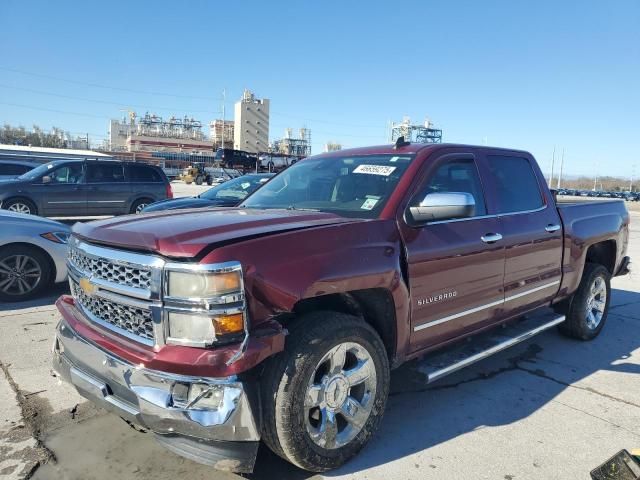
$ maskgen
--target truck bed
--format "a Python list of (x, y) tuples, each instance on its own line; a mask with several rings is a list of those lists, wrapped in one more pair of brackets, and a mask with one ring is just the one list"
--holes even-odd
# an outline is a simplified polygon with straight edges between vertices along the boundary
[(606, 200), (572, 200), (566, 202), (562, 200), (557, 201), (557, 207), (564, 229), (563, 270), (563, 278), (560, 295), (566, 295), (572, 293), (577, 287), (582, 274), (589, 246), (602, 243), (602, 248), (612, 249), (608, 258), (615, 258), (615, 263), (611, 265), (606, 265), (614, 276), (618, 272), (628, 241), (628, 226), (630, 218), (623, 200), (618, 199)]

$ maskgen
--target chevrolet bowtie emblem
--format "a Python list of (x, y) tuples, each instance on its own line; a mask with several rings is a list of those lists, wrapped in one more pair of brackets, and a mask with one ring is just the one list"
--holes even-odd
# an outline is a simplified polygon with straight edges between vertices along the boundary
[(79, 285), (83, 292), (89, 296), (91, 296), (96, 293), (97, 289), (98, 289), (96, 285), (91, 282), (90, 279), (86, 278), (81, 278), (79, 282)]

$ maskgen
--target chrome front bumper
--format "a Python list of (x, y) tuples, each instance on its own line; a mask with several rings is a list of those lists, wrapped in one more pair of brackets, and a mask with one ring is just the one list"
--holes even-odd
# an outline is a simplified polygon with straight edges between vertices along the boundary
[[(60, 377), (74, 385), (81, 395), (106, 409), (159, 435), (161, 443), (175, 452), (199, 462), (212, 465), (221, 469), (237, 471), (251, 471), (257, 450), (260, 432), (253, 413), (252, 404), (257, 405), (256, 400), (244, 384), (235, 377), (217, 378), (194, 377), (170, 374), (147, 369), (142, 365), (133, 365), (104, 351), (78, 335), (63, 319), (57, 326), (53, 350), (53, 367)], [(173, 394), (176, 384), (180, 390), (193, 384), (203, 384), (222, 390), (222, 402), (218, 409), (199, 408), (197, 400), (183, 407), (175, 405)]]

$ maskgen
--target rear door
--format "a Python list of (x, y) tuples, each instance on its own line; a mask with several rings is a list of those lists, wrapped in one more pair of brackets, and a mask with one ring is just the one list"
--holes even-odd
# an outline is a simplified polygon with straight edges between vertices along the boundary
[(490, 209), (498, 215), (500, 222), (499, 230), (503, 237), (502, 241), (505, 247), (506, 260), (505, 267), (505, 314), (509, 316), (515, 315), (549, 302), (555, 295), (559, 289), (561, 278), (562, 244), (562, 230), (559, 215), (552, 200), (541, 184), (544, 180), (535, 161), (530, 155), (518, 152), (511, 154), (497, 151), (493, 153), (489, 151), (485, 157), (489, 175), (486, 180), (492, 194), (489, 199)]
[(125, 181), (123, 164), (117, 161), (105, 162), (88, 161), (87, 164), (86, 182), (88, 215), (92, 216), (99, 215), (113, 215), (127, 213), (126, 209), (128, 200), (130, 195), (130, 187)]
[(476, 205), (474, 214), (468, 218), (454, 219), (445, 219), (420, 225), (411, 225), (406, 216), (400, 223), (400, 230), (405, 244), (410, 288), (412, 345), (414, 351), (440, 343), (482, 327), (495, 321), (503, 303), (504, 247), (500, 242), (486, 243), (482, 238), (498, 232), (499, 220), (495, 217), (487, 215), (484, 188), (480, 179), (481, 163), (477, 157), (467, 152), (455, 153), (455, 149), (450, 149), (433, 160), (428, 160), (424, 177), (409, 205), (418, 205), (427, 193), (465, 192), (473, 195)]

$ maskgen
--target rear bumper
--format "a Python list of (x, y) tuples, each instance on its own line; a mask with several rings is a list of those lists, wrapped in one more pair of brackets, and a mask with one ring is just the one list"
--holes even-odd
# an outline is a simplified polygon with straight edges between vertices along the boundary
[[(259, 429), (252, 405), (257, 405), (256, 398), (251, 392), (251, 388), (234, 376), (218, 378), (198, 377), (165, 373), (145, 368), (143, 364), (134, 365), (103, 350), (82, 337), (63, 319), (57, 326), (53, 352), (53, 367), (60, 377), (74, 385), (81, 395), (102, 407), (157, 434), (160, 443), (176, 453), (198, 462), (214, 466), (219, 469), (246, 472), (252, 471), (260, 438)], [(193, 385), (218, 394), (221, 400), (217, 407), (205, 404), (207, 400), (197, 398), (184, 402), (184, 393)]]

